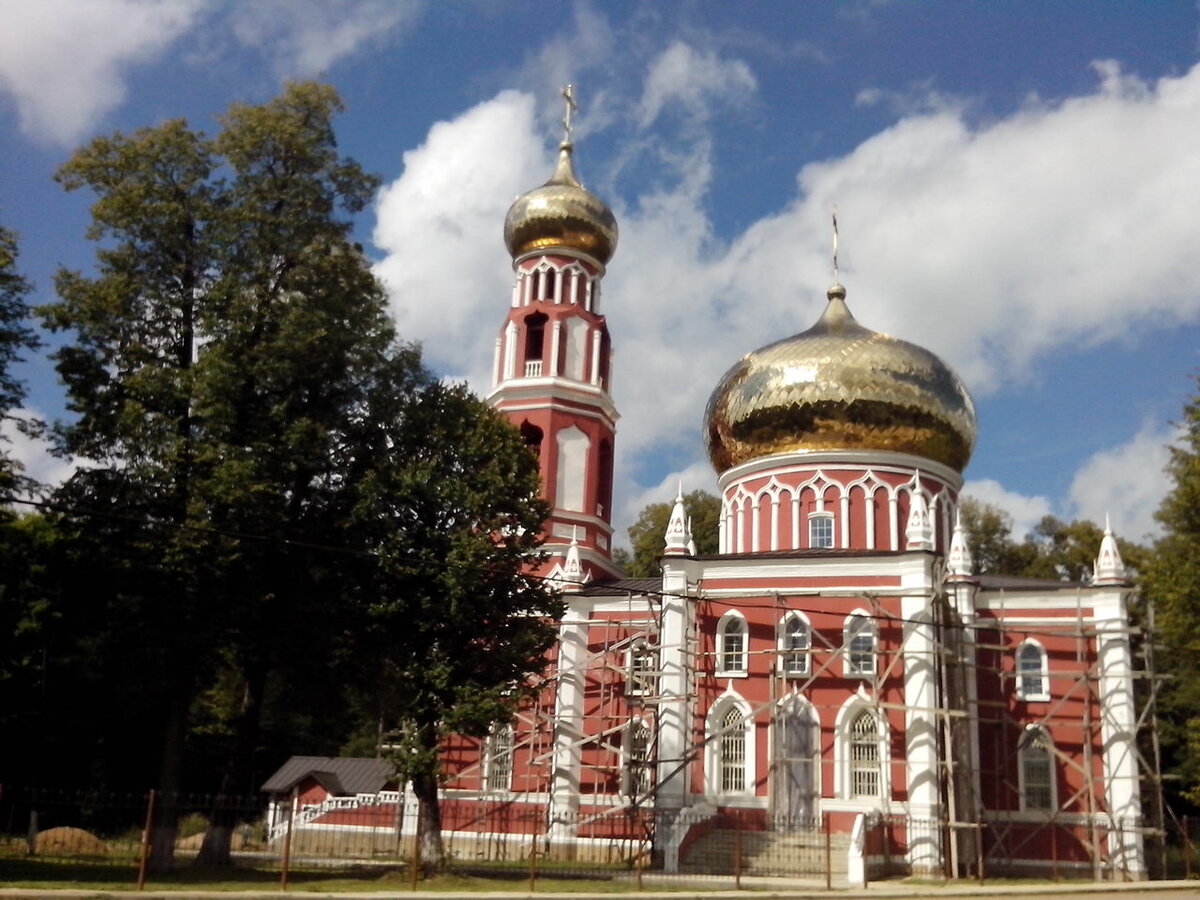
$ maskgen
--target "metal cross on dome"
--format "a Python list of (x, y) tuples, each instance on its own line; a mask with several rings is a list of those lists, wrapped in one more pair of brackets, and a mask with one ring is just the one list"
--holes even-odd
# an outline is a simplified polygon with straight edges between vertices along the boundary
[(832, 211), (832, 217), (833, 239), (832, 247), (833, 255), (833, 270), (834, 282), (838, 283), (838, 231), (836, 205)]
[(562, 122), (564, 129), (564, 138), (563, 143), (568, 144), (571, 142), (572, 118), (573, 113), (577, 110), (577, 106), (574, 100), (574, 88), (573, 84), (567, 84), (562, 91), (562, 95), (565, 101), (565, 114)]

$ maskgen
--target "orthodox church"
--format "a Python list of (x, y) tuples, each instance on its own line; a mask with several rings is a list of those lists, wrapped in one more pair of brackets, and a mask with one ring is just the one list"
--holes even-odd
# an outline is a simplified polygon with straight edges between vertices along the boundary
[(704, 411), (704, 435), (722, 499), (718, 554), (697, 555), (681, 495), (675, 502), (662, 549), (661, 579), (627, 579), (613, 562), (611, 511), (617, 412), (610, 394), (613, 360), (601, 285), (619, 238), (615, 216), (575, 175), (569, 126), (552, 176), (513, 202), (503, 226), (516, 277), (495, 345), (491, 404), (515, 425), (538, 460), (551, 513), (545, 525), (546, 563), (536, 572), (560, 585), (568, 608), (538, 698), (483, 741), (456, 738), (444, 750), (443, 828), (452, 836), (522, 835), (546, 853), (580, 858), (625, 840), (667, 871), (693, 870), (718, 858), (715, 841), (731, 828), (779, 841), (818, 832), (844, 857), (851, 881), (886, 872), (967, 876), (1059, 873), (1133, 879), (1145, 877), (1127, 584), (1114, 537), (1107, 531), (1089, 584), (975, 575), (956, 507), (978, 428), (971, 397), (955, 373), (931, 351), (860, 325), (836, 276), (819, 319), (806, 330), (732, 360)]
[(549, 560), (539, 573), (560, 583), (568, 606), (541, 700), (481, 743), (464, 741), (447, 749), (446, 828), (471, 827), (479, 803), (536, 806), (530, 831), (544, 830), (547, 850), (587, 847), (628, 827), (630, 809), (652, 813), (651, 848), (668, 870), (684, 867), (729, 817), (766, 833), (822, 827), (845, 838), (851, 858), (915, 873), (1067, 872), (1144, 878), (1128, 602), (1129, 588), (1111, 530), (1106, 533), (1090, 584), (976, 576), (955, 509), (978, 429), (971, 396), (954, 372), (932, 352), (860, 325), (835, 274), (824, 311), (809, 329), (742, 356), (716, 385), (704, 416), (704, 434), (722, 501), (718, 554), (696, 555), (682, 498), (676, 499), (663, 546), (661, 579), (624, 579), (612, 559), (611, 505), (617, 412), (609, 392), (613, 355), (603, 310), (602, 282), (619, 237), (614, 214), (575, 176), (569, 127), (550, 180), (514, 201), (503, 227), (516, 278), (495, 347), (492, 405), (514, 423), (538, 458), (551, 513), (544, 529)]

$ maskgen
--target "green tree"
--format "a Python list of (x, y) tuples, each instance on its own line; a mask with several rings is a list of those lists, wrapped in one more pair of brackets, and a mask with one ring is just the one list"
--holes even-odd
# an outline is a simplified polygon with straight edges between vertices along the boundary
[[(633, 555), (624, 566), (631, 577), (655, 577), (660, 574), (659, 561), (663, 552), (666, 530), (674, 503), (651, 503), (643, 508), (634, 524), (629, 527), (628, 533)], [(717, 553), (718, 548), (718, 529), (721, 505), (720, 499), (702, 490), (696, 490), (684, 495), (685, 510), (691, 518), (693, 539), (699, 554)]]
[[(17, 270), (18, 247), (15, 233), (0, 226), (0, 424), (5, 424), (13, 418), (24, 397), (24, 386), (12, 370), (25, 351), (36, 348), (38, 342), (33, 332), (26, 324), (28, 309), (24, 300), (31, 287)], [(17, 485), (18, 467), (0, 445), (0, 497), (10, 494)], [(0, 435), (0, 441), (7, 441), (6, 437)]]
[(1183, 408), (1182, 437), (1171, 449), (1167, 471), (1173, 486), (1156, 513), (1164, 532), (1145, 565), (1143, 583), (1146, 596), (1154, 602), (1165, 651), (1157, 656), (1168, 678), (1160, 694), (1160, 731), (1167, 770), (1179, 775), (1179, 793), (1194, 806), (1200, 806), (1200, 697), (1200, 392), (1192, 396)]
[(364, 707), (377, 709), (382, 720), (395, 728), (391, 754), (401, 778), (410, 780), (420, 805), (421, 857), (427, 868), (440, 868), (444, 861), (438, 801), (440, 743), (450, 732), (483, 738), (494, 725), (508, 721), (535, 688), (564, 610), (553, 589), (524, 573), (538, 558), (541, 527), (549, 510), (539, 498), (538, 465), (513, 427), (463, 388), (433, 384), (398, 399), (386, 437), (394, 452), (362, 482), (354, 524), (357, 542), (374, 549), (379, 564), (368, 564), (354, 655), (363, 665), (358, 683)]
[(959, 511), (976, 572), (982, 574), (1001, 574), (1012, 575), (1023, 574), (1036, 556), (1036, 549), (1031, 542), (1019, 543), (1012, 538), (1013, 521), (1011, 516), (999, 507), (970, 497), (964, 497), (959, 504)]
[[(76, 512), (72, 536), (78, 559), (109, 559), (111, 623), (104, 636), (110, 653), (131, 649), (157, 691), (146, 706), (163, 725), (156, 786), (168, 796), (186, 787), (185, 758), (195, 699), (219, 682), (237, 683), (240, 699), (227, 724), (221, 792), (248, 789), (269, 675), (301, 654), (319, 655), (338, 626), (334, 567), (319, 550), (352, 507), (347, 478), (366, 464), (349, 437), (363, 432), (371, 395), (424, 382), (416, 351), (397, 345), (381, 289), (349, 235), (349, 219), (370, 200), (377, 182), (337, 152), (331, 122), (341, 103), (327, 86), (302, 83), (260, 107), (235, 106), (222, 120), (222, 132), (213, 140), (179, 122), (99, 139), (79, 150), (58, 174), (66, 189), (88, 188), (96, 194), (90, 238), (101, 241), (94, 278), (63, 271), (58, 278), (59, 302), (40, 311), (48, 327), (72, 335), (55, 356), (76, 420), (57, 429), (62, 450), (89, 462), (60, 490), (58, 500)], [(160, 815), (154, 834), (155, 865), (171, 865), (175, 822)], [(217, 822), (202, 855), (208, 862), (227, 860), (229, 822)], [(143, 638), (136, 649), (122, 646), (131, 627)]]

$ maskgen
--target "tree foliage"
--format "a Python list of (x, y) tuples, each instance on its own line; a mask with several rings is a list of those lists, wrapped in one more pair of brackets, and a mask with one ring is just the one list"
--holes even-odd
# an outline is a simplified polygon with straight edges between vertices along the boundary
[[(28, 310), (25, 299), (31, 288), (17, 270), (18, 248), (16, 234), (0, 226), (0, 424), (5, 424), (14, 417), (14, 410), (18, 409), (24, 397), (24, 386), (13, 370), (23, 353), (36, 347), (38, 342), (33, 332), (26, 323)], [(0, 495), (8, 495), (17, 484), (17, 466), (0, 443)], [(0, 434), (0, 441), (7, 440)]]
[[(666, 530), (674, 503), (651, 503), (643, 508), (634, 524), (629, 527), (628, 532), (632, 553), (624, 567), (630, 577), (654, 577), (660, 574), (659, 561), (663, 552)], [(684, 507), (692, 521), (692, 533), (698, 554), (716, 553), (718, 549), (718, 527), (721, 503), (720, 499), (702, 490), (696, 490), (684, 495)]]
[[(95, 274), (59, 272), (59, 301), (39, 310), (46, 326), (67, 336), (54, 357), (76, 419), (55, 429), (60, 450), (86, 463), (56, 494), (67, 570), (94, 575), (92, 656), (122, 684), (139, 672), (129, 705), (161, 732), (154, 758), (159, 791), (253, 792), (283, 753), (332, 752), (363, 726), (355, 710), (440, 730), (452, 726), (475, 732), (512, 711), (504, 689), (538, 668), (550, 637), (543, 618), (556, 612), (552, 596), (518, 574), (544, 519), (532, 460), (508, 426), (462, 389), (441, 386), (422, 368), (417, 350), (398, 341), (386, 312), (384, 292), (350, 236), (350, 218), (370, 200), (378, 182), (337, 152), (332, 122), (341, 105), (331, 87), (296, 83), (267, 104), (231, 107), (213, 138), (178, 122), (97, 139), (75, 153), (57, 176), (67, 189), (94, 193), (90, 237), (97, 242)], [(227, 862), (231, 823), (218, 813), (200, 854), (203, 862)], [(170, 865), (175, 823), (161, 816), (153, 833), (156, 865)]]
[(1148, 598), (1154, 602), (1163, 646), (1157, 660), (1169, 678), (1160, 693), (1160, 720), (1165, 769), (1179, 776), (1178, 789), (1194, 807), (1200, 807), (1200, 694), (1200, 393), (1193, 395), (1183, 408), (1181, 439), (1171, 448), (1167, 470), (1172, 487), (1156, 514), (1164, 530), (1144, 571), (1144, 589)]

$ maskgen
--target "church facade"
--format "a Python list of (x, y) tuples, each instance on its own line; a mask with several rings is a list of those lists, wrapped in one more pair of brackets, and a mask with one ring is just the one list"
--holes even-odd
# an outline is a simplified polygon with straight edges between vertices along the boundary
[(1113, 535), (1107, 533), (1090, 584), (975, 576), (957, 515), (958, 496), (977, 432), (969, 393), (945, 363), (919, 346), (872, 331), (855, 321), (836, 276), (823, 313), (812, 328), (743, 356), (716, 386), (705, 414), (705, 439), (722, 495), (719, 553), (697, 555), (682, 498), (677, 497), (665, 538), (660, 579), (626, 579), (612, 560), (611, 506), (617, 413), (609, 392), (614, 362), (600, 288), (618, 239), (614, 214), (577, 181), (569, 139), (549, 181), (515, 201), (503, 226), (516, 277), (495, 345), (491, 403), (517, 427), (538, 459), (551, 514), (545, 528), (547, 561), (537, 573), (559, 583), (567, 605), (557, 647), (537, 699), (485, 741), (454, 740), (445, 749), (444, 825), (452, 832), (484, 834), (502, 807), (509, 831), (527, 834), (548, 852), (578, 854), (615, 840), (634, 841), (669, 870), (684, 869), (729, 822), (770, 836), (822, 829), (840, 838), (852, 860), (913, 873), (1067, 872), (1124, 878), (1145, 877), (1127, 585)]

